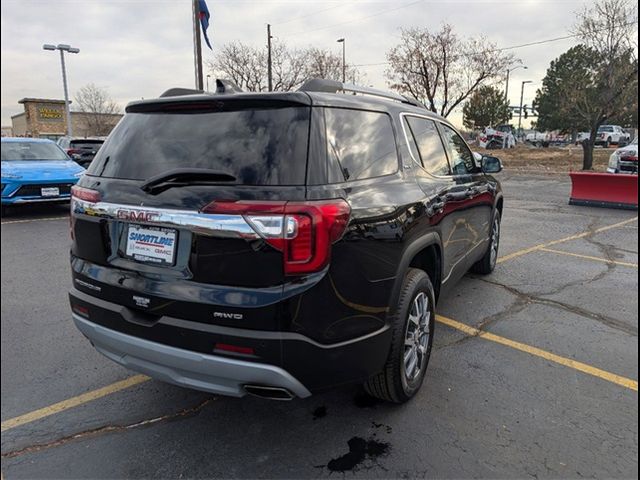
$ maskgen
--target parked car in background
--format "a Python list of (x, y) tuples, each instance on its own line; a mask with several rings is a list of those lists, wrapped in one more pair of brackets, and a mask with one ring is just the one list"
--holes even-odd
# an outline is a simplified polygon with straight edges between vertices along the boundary
[(496, 267), (503, 202), (499, 181), (491, 175), (503, 168), (498, 158), (474, 154), (452, 125), (416, 101), (395, 94), (315, 78), (293, 93), (241, 93), (218, 80), (218, 95), (172, 88), (159, 98), (133, 102), (79, 183), (73, 187), (70, 306), (75, 324), (99, 352), (126, 367), (178, 385), (231, 396), (253, 395), (283, 400), (350, 383), (362, 382), (369, 393), (390, 402), (403, 403), (420, 391), (432, 348), (436, 300), (470, 269), (487, 275)]
[(601, 125), (598, 130), (595, 142), (596, 145), (600, 145), (609, 148), (612, 144), (619, 145), (625, 145), (629, 143), (631, 139), (631, 135), (625, 131), (622, 127), (614, 125)]
[(579, 145), (583, 143), (585, 140), (589, 140), (590, 136), (590, 132), (579, 132), (576, 137), (575, 145)]
[(7, 206), (34, 203), (69, 201), (71, 194), (71, 188), (86, 171), (70, 158), (54, 141), (42, 139), (2, 137), (1, 142), (1, 202), (3, 209)]
[(617, 173), (638, 174), (638, 138), (636, 137), (630, 144), (618, 149), (611, 155), (607, 171), (610, 173)]
[(57, 143), (72, 159), (85, 168), (88, 167), (102, 145), (105, 139), (100, 137), (89, 138), (61, 137)]

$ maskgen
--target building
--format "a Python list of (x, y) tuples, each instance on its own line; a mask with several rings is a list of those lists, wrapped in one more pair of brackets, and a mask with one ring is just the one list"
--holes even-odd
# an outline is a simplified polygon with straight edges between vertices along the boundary
[[(24, 98), (17, 103), (24, 105), (24, 112), (11, 117), (12, 123), (12, 135), (17, 136), (23, 136), (41, 138), (48, 138), (54, 140), (66, 135), (67, 128), (65, 104), (64, 100), (29, 98)], [(107, 136), (123, 115), (120, 114), (104, 114), (85, 112), (77, 112), (71, 111), (73, 135), (79, 137)]]

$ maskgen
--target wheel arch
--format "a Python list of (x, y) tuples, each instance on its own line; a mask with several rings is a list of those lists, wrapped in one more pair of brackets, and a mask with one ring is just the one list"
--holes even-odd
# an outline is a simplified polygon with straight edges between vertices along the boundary
[(398, 301), (403, 280), (409, 268), (418, 268), (425, 271), (428, 274), (433, 285), (437, 301), (442, 281), (443, 265), (442, 246), (440, 237), (435, 231), (421, 237), (409, 245), (404, 251), (400, 260), (393, 289), (391, 294), (390, 305), (396, 305)]

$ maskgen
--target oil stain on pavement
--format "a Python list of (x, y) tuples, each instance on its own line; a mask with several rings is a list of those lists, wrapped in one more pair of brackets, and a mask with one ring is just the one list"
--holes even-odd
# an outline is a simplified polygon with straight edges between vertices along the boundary
[(375, 460), (388, 454), (390, 450), (390, 444), (373, 439), (366, 440), (360, 437), (353, 437), (347, 442), (349, 447), (349, 452), (337, 458), (333, 459), (327, 464), (327, 468), (332, 472), (340, 472), (355, 471), (366, 459)]

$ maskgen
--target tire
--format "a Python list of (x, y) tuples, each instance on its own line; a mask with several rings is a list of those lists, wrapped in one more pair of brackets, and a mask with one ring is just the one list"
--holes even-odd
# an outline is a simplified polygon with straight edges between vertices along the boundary
[(610, 148), (611, 144), (611, 138), (608, 138), (604, 144), (604, 148)]
[(483, 275), (488, 275), (494, 271), (497, 261), (500, 240), (501, 226), (501, 216), (500, 211), (496, 209), (492, 221), (491, 234), (489, 240), (489, 246), (482, 259), (472, 266), (471, 272)]
[[(398, 302), (390, 316), (392, 335), (391, 345), (387, 361), (382, 371), (369, 379), (364, 386), (366, 392), (370, 395), (385, 401), (401, 404), (411, 399), (419, 390), (422, 385), (432, 349), (435, 317), (435, 292), (429, 276), (422, 270), (410, 268), (404, 278)], [(410, 317), (417, 320), (417, 325)]]

